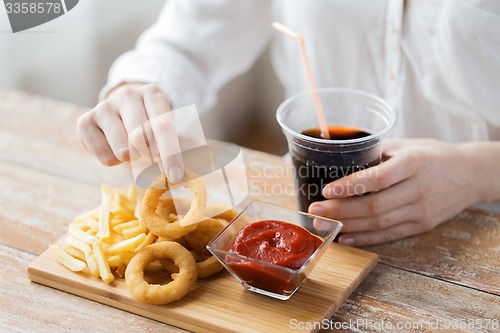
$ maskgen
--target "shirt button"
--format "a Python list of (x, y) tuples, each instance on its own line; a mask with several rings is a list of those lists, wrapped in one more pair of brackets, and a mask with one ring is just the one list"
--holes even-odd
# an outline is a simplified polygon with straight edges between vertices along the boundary
[(398, 31), (397, 27), (393, 24), (390, 24), (388, 28), (391, 33), (397, 33)]
[(393, 80), (395, 79), (395, 75), (394, 72), (391, 71), (387, 73), (387, 75), (388, 79), (392, 81)]

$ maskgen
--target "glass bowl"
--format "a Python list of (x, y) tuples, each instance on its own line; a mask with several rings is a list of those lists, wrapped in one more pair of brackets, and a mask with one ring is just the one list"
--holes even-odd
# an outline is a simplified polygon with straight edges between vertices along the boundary
[[(248, 290), (282, 300), (288, 300), (300, 286), (304, 280), (311, 272), (342, 227), (342, 222), (301, 212), (258, 201), (254, 201), (250, 204), (232, 221), (207, 245), (207, 249), (213, 254), (244, 288)], [(232, 241), (237, 234), (245, 225), (264, 220), (277, 220), (301, 226), (322, 240), (321, 244), (302, 266), (297, 269), (293, 269), (237, 254), (229, 251)]]

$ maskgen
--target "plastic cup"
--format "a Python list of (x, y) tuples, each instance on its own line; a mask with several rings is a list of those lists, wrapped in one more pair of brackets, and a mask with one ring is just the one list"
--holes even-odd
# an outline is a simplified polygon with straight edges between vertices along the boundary
[[(325, 88), (316, 90), (321, 101), (332, 139), (328, 140), (303, 134), (307, 129), (318, 128), (318, 121), (315, 114), (312, 93), (310, 91), (293, 96), (283, 102), (277, 109), (277, 119), (287, 139), (290, 154), (295, 170), (296, 187), (299, 209), (306, 212), (311, 202), (325, 200), (322, 194), (323, 187), (329, 183), (342, 177), (381, 163), (381, 142), (396, 121), (396, 115), (392, 108), (382, 99), (374, 95), (360, 91), (342, 88)], [(363, 189), (346, 187), (340, 190), (357, 195)], [(343, 133), (352, 135), (339, 135)]]

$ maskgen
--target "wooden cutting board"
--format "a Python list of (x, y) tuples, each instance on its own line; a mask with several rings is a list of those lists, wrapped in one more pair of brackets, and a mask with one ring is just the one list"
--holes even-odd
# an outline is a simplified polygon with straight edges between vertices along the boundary
[(310, 326), (319, 325), (324, 318), (328, 320), (376, 264), (378, 255), (370, 252), (333, 243), (299, 290), (287, 301), (281, 301), (247, 291), (229, 274), (225, 271), (211, 278), (197, 281), (193, 290), (180, 301), (165, 306), (157, 306), (138, 302), (133, 299), (123, 279), (117, 279), (109, 286), (94, 276), (70, 271), (56, 261), (48, 249), (28, 266), (28, 275), (32, 281), (159, 321), (185, 329), (197, 332), (307, 332), (318, 331)]

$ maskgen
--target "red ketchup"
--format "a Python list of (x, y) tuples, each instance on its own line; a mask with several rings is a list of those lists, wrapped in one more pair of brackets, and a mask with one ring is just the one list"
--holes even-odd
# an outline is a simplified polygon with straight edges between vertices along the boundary
[[(240, 230), (231, 243), (229, 251), (244, 256), (295, 270), (301, 267), (322, 243), (321, 239), (300, 226), (285, 222), (274, 220), (265, 220), (246, 225)], [(252, 287), (284, 295), (291, 294), (298, 286), (305, 276), (257, 262), (232, 257), (227, 263), (236, 275), (248, 285)]]

